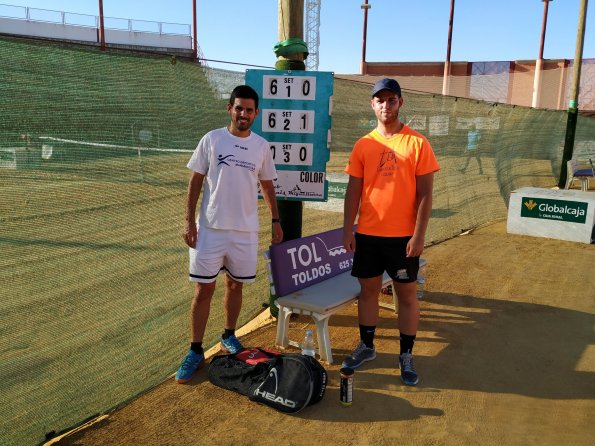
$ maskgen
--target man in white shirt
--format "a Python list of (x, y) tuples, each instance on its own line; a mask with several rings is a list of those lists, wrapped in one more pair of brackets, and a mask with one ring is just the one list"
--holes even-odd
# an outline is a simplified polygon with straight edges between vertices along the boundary
[[(225, 318), (225, 331), (221, 339), (222, 348), (232, 354), (244, 348), (235, 335), (236, 324), (241, 308), (243, 283), (255, 282), (258, 242), (258, 182), (265, 202), (271, 211), (273, 231), (273, 243), (280, 243), (283, 239), (273, 182), (277, 175), (270, 149), (266, 140), (249, 130), (258, 113), (258, 95), (251, 87), (243, 85), (232, 90), (227, 108), (231, 119), (229, 126), (208, 132), (200, 141), (187, 166), (191, 171), (186, 201), (186, 219), (183, 237), (190, 250), (190, 280), (196, 284), (191, 307), (191, 347), (176, 374), (176, 382), (181, 383), (188, 382), (205, 361), (202, 342), (209, 315), (211, 299), (215, 290), (217, 277), (220, 272), (225, 272), (226, 289), (224, 298)], [(197, 221), (196, 216), (196, 206), (202, 189), (203, 195)]]

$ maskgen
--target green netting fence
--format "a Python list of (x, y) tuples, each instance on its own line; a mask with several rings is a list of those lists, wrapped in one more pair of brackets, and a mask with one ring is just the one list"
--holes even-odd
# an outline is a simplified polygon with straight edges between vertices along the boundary
[[(0, 445), (36, 444), (87, 419), (111, 409), (158, 384), (174, 372), (188, 347), (190, 302), (193, 289), (187, 278), (187, 250), (181, 237), (188, 172), (185, 165), (199, 138), (213, 128), (227, 125), (226, 96), (234, 86), (243, 82), (244, 73), (211, 69), (170, 57), (119, 52), (2, 37), (0, 46), (0, 320)], [(434, 205), (427, 243), (437, 243), (483, 223), (505, 218), (510, 191), (523, 186), (554, 187), (558, 181), (566, 123), (566, 113), (406, 92), (403, 120), (429, 137), (442, 167), (435, 180)], [(374, 116), (369, 106), (370, 85), (336, 78), (329, 173), (341, 173), (353, 143), (374, 126)], [(246, 288), (241, 325), (256, 316), (268, 300), (268, 284), (261, 260), (256, 283)], [(304, 208), (303, 235), (341, 226), (342, 213), (308, 206)], [(595, 121), (580, 116), (576, 133), (576, 148), (584, 155), (595, 155)], [(221, 283), (214, 300), (204, 345), (215, 345), (223, 326)], [(472, 124), (481, 129), (480, 161), (473, 157), (465, 168), (467, 133)], [(261, 204), (261, 248), (265, 249), (270, 238), (266, 208)]]

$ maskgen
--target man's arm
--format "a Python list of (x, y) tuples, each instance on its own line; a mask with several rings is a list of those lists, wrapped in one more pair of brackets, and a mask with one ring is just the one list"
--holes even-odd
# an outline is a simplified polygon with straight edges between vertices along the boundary
[(353, 232), (353, 227), (359, 208), (363, 186), (363, 178), (354, 177), (350, 175), (346, 191), (344, 203), (343, 243), (345, 248), (349, 252), (353, 252), (355, 249), (355, 240)]
[[(279, 220), (279, 215), (273, 181), (271, 180), (260, 180), (261, 190), (264, 200), (270, 210), (272, 219)], [(272, 224), (273, 229), (273, 233), (272, 244), (280, 243), (283, 239), (283, 231), (281, 225), (279, 221)]]
[(196, 217), (196, 208), (203, 184), (204, 175), (197, 172), (192, 172), (189, 180), (186, 199), (185, 214), (185, 224), (183, 237), (187, 245), (192, 248), (195, 248), (197, 236)]
[(407, 256), (411, 257), (420, 256), (424, 248), (426, 231), (432, 208), (433, 172), (425, 175), (416, 176), (416, 198), (417, 214), (415, 228), (413, 236), (407, 246)]

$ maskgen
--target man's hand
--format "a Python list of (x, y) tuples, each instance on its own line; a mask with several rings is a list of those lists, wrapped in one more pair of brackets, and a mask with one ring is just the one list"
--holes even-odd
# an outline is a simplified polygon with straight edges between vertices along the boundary
[(407, 257), (417, 257), (421, 255), (423, 251), (424, 247), (424, 237), (417, 237), (414, 235), (409, 241), (406, 248), (406, 253)]
[(186, 222), (185, 224), (184, 231), (182, 235), (186, 243), (190, 248), (196, 248), (197, 235), (198, 231), (197, 230), (196, 224), (193, 220), (192, 222)]
[(354, 252), (355, 250), (355, 238), (352, 230), (344, 230), (343, 235), (343, 245), (347, 252)]
[(283, 238), (283, 231), (280, 223), (279, 222), (275, 222), (274, 224), (273, 222), (273, 232), (272, 243), (275, 244), (282, 242)]

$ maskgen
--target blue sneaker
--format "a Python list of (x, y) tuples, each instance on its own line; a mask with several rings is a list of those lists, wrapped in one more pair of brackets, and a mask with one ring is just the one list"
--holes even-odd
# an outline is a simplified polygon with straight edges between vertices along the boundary
[(195, 351), (190, 350), (184, 359), (181, 365), (176, 373), (175, 378), (176, 382), (180, 384), (184, 384), (190, 380), (195, 372), (204, 365), (205, 361), (204, 354), (200, 354), (193, 352)]
[(369, 348), (362, 342), (360, 342), (351, 355), (346, 358), (345, 359), (342, 364), (342, 367), (346, 367), (348, 368), (355, 369), (361, 366), (364, 362), (372, 360), (376, 358), (375, 348)]
[(231, 354), (235, 354), (244, 349), (243, 345), (241, 343), (235, 335), (232, 335), (226, 339), (221, 338), (221, 345), (223, 350)]
[(418, 375), (414, 367), (413, 362), (413, 357), (411, 353), (404, 353), (399, 356), (399, 367), (401, 370), (401, 378), (403, 382), (407, 385), (414, 386), (418, 384), (419, 380)]

